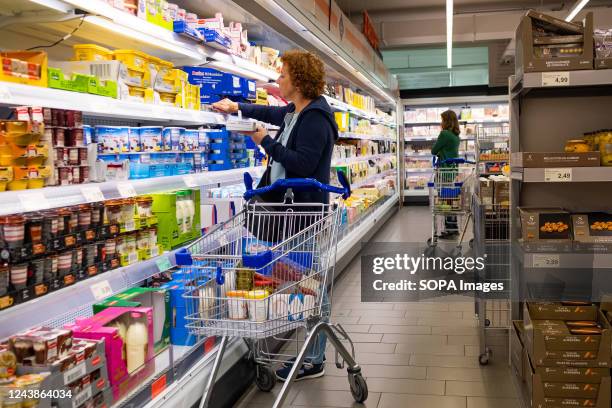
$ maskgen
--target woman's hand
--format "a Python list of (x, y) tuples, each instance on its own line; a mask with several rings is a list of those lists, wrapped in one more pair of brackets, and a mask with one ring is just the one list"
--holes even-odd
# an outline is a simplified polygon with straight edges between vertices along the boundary
[(214, 110), (224, 113), (229, 113), (227, 114), (235, 113), (239, 110), (239, 106), (238, 103), (234, 102), (227, 98), (224, 99), (218, 102), (213, 103), (212, 106)]
[(260, 145), (262, 141), (267, 134), (267, 130), (262, 126), (258, 125), (256, 131), (252, 132), (242, 132), (245, 134), (251, 137), (252, 140), (258, 145)]

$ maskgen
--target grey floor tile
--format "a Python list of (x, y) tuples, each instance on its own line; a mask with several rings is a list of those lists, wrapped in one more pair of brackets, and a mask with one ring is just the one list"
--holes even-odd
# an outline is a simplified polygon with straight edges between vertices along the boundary
[(440, 311), (418, 310), (412, 310), (408, 309), (410, 310), (406, 310), (406, 317), (428, 318), (435, 319), (464, 319), (463, 312), (459, 311)]
[(396, 325), (417, 325), (417, 318), (413, 317), (386, 317), (378, 316), (380, 317), (372, 316), (361, 316), (359, 320), (359, 324), (373, 324)]
[(317, 390), (340, 391), (350, 391), (350, 387), (347, 376), (327, 376), (314, 379), (298, 382), (293, 386), (301, 390)]
[(460, 356), (436, 355), (417, 354), (413, 354), (409, 364), (417, 366), (427, 367), (472, 368), (479, 368), (479, 364), (476, 358), (472, 357)]
[(369, 379), (372, 378), (392, 378), (399, 379), (403, 378), (412, 379), (426, 379), (426, 367), (415, 367), (406, 365), (402, 366), (378, 365), (361, 365), (363, 374)]
[(350, 334), (351, 333), (369, 333), (371, 328), (371, 325), (367, 324), (362, 325), (356, 324), (344, 324), (340, 323), (346, 332)]
[(471, 381), (480, 381), (480, 382), (489, 380), (494, 381), (511, 381), (510, 372), (509, 368), (501, 369), (487, 366), (481, 369), (479, 368), (455, 368), (433, 367), (427, 367), (427, 379), (440, 380)]
[[(389, 354), (393, 354), (397, 345), (388, 343), (354, 343), (357, 361), (359, 358), (360, 353), (370, 353)], [(328, 346), (326, 353), (330, 357), (334, 355), (334, 350), (333, 346)], [(350, 353), (350, 348), (348, 344), (346, 346)]]
[(350, 336), (352, 341), (355, 343), (380, 343), (384, 335), (380, 333), (352, 333)]
[(360, 318), (356, 316), (352, 317), (344, 316), (340, 316), (332, 315), (331, 319), (329, 320), (333, 323), (348, 324), (358, 324), (358, 322)]
[(447, 345), (447, 336), (439, 335), (429, 335), (407, 334), (400, 334), (393, 333), (389, 334), (383, 334), (381, 342), (386, 343), (407, 344), (414, 345), (412, 344), (420, 345), (418, 344), (435, 345)]
[(394, 305), (394, 309), (397, 310), (423, 311), (434, 311), (445, 312), (449, 311), (449, 304), (444, 302), (405, 302), (403, 303), (398, 303)]
[(419, 317), (417, 320), (417, 325), (434, 326), (449, 326), (456, 327), (454, 326), (463, 327), (477, 327), (478, 323), (476, 319), (449, 318), (440, 318)]
[(363, 365), (409, 365), (410, 359), (410, 354), (399, 354), (365, 353), (359, 353), (356, 357), (358, 364)]
[(431, 334), (448, 335), (470, 335), (477, 336), (480, 330), (476, 327), (468, 327), (446, 326), (431, 326)]
[(481, 382), (467, 381), (446, 381), (446, 395), (477, 397), (502, 398), (516, 398), (517, 394), (512, 381), (503, 382), (499, 381), (485, 381)]
[(445, 395), (445, 381), (427, 380), (399, 379), (385, 378), (373, 378), (371, 377), (367, 379), (368, 388), (370, 391), (384, 393), (399, 393), (425, 395)]
[[(246, 392), (241, 401), (236, 407), (245, 408), (259, 408), (259, 406), (271, 407), (276, 399), (276, 398), (282, 387), (282, 383), (279, 382), (270, 392), (262, 392), (254, 385)], [(285, 399), (286, 403), (290, 403), (298, 394), (300, 390), (294, 386), (289, 391), (287, 398)]]
[(306, 389), (300, 391), (291, 403), (294, 406), (313, 406), (346, 407), (361, 407), (376, 408), (378, 405), (380, 397), (380, 393), (369, 393), (368, 399), (362, 405), (355, 402), (350, 392), (351, 391), (330, 391), (322, 390), (319, 392), (310, 392)]
[(494, 398), (472, 397), (467, 397), (467, 408), (520, 408), (522, 405), (518, 399), (504, 398)]
[(378, 325), (371, 325), (369, 331), (372, 333), (397, 334), (432, 334), (432, 328), (427, 326), (423, 326), (395, 325), (384, 325), (380, 324)]
[(360, 301), (352, 302), (347, 302), (343, 301), (335, 304), (334, 307), (351, 309), (354, 310), (381, 310), (379, 311), (388, 310), (393, 310), (393, 304), (389, 303), (361, 303)]
[(395, 353), (408, 354), (418, 354), (439, 355), (462, 356), (464, 355), (464, 347), (459, 345), (447, 345), (425, 344), (408, 344), (402, 343), (397, 345)]
[(386, 393), (381, 396), (378, 408), (413, 408), (466, 408), (466, 397), (437, 396), (398, 394)]
[(450, 344), (455, 345), (453, 344), (462, 345), (478, 345), (480, 344), (480, 340), (478, 336), (474, 335), (448, 335), (448, 344)]
[(406, 312), (402, 310), (371, 310), (355, 309), (351, 309), (350, 316), (372, 317), (377, 318), (375, 317), (394, 318), (403, 318)]

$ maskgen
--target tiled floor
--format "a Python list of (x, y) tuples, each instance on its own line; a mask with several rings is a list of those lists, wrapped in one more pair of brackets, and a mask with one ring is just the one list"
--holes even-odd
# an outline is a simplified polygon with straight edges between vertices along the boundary
[[(487, 367), (480, 367), (477, 358), (479, 352), (477, 322), (474, 316), (473, 300), (469, 298), (415, 303), (360, 303), (360, 259), (356, 257), (335, 286), (333, 296), (333, 322), (341, 323), (355, 343), (357, 361), (361, 366), (369, 388), (369, 397), (363, 405), (355, 403), (350, 392), (345, 370), (336, 369), (333, 360), (333, 350), (327, 349), (328, 360), (325, 377), (295, 383), (285, 403), (285, 407), (308, 407), (312, 408), (339, 407), (400, 408), (405, 407), (432, 408), (516, 408), (521, 406), (515, 392), (504, 352), (507, 347), (505, 337), (500, 337), (493, 349), (496, 358)], [(424, 242), (430, 230), (430, 215), (427, 207), (409, 207), (403, 209), (389, 221), (374, 239), (381, 242)], [(270, 393), (262, 393), (255, 386), (246, 394), (237, 406), (241, 408), (258, 408), (271, 407), (281, 383)]]

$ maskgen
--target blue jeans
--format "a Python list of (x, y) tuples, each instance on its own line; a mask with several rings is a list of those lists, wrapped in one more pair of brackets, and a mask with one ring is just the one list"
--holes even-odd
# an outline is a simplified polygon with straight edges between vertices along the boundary
[[(313, 364), (323, 364), (325, 356), (325, 351), (326, 347), (327, 337), (324, 333), (319, 333), (314, 341), (309, 348), (306, 354), (306, 358)], [(330, 308), (330, 304), (328, 294), (326, 289), (322, 295), (322, 305), (321, 310), (322, 320), (329, 323)]]

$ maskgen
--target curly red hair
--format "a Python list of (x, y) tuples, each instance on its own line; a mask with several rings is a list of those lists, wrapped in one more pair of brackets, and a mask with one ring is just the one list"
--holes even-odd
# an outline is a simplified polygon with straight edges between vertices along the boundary
[(321, 59), (313, 53), (300, 50), (289, 50), (282, 55), (281, 59), (291, 78), (292, 83), (300, 92), (304, 98), (311, 99), (315, 99), (323, 94), (325, 86), (325, 68)]

